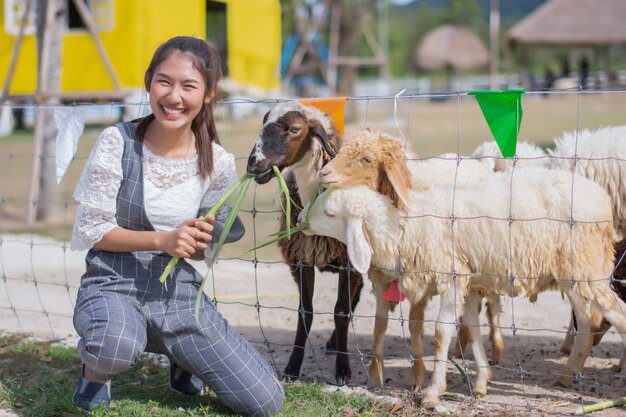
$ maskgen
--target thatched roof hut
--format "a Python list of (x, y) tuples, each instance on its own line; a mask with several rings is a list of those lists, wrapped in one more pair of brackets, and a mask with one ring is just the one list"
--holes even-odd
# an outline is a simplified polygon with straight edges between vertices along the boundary
[(514, 47), (518, 45), (539, 46), (573, 46), (594, 47), (621, 44), (626, 44), (626, 0), (548, 0), (525, 18), (516, 24), (507, 34), (506, 38), (509, 46)]
[[(506, 36), (506, 43), (510, 48), (521, 52), (520, 56), (525, 69), (525, 84), (533, 86), (530, 75), (531, 59), (531, 51), (536, 48), (565, 47), (570, 49), (570, 58), (574, 52), (578, 55), (578, 75), (580, 87), (586, 88), (590, 70), (590, 62), (600, 66), (607, 75), (605, 79), (610, 80), (610, 46), (626, 45), (626, 0), (548, 0), (509, 30)], [(566, 67), (570, 67), (565, 59), (563, 75), (567, 77)]]
[(414, 55), (414, 62), (418, 68), (433, 70), (436, 69), (452, 69), (456, 70), (471, 69), (486, 67), (489, 62), (489, 53), (479, 38), (467, 28), (460, 26), (447, 24), (440, 26), (427, 33), (422, 40), (416, 47)]

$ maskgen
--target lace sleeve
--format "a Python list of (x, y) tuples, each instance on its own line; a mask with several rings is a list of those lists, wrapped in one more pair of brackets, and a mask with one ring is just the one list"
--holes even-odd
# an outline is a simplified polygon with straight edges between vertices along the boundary
[[(219, 200), (238, 180), (234, 158), (235, 157), (217, 144), (213, 144), (214, 164), (214, 171), (211, 177), (211, 181), (208, 189), (201, 201), (199, 214), (204, 214), (219, 201)], [(219, 208), (216, 214), (216, 222), (224, 223), (230, 211), (230, 204), (227, 202)], [(210, 262), (214, 255), (214, 246), (212, 243), (205, 252), (205, 261)]]
[(74, 198), (80, 203), (77, 212), (73, 229), (71, 250), (83, 250), (90, 249), (95, 244), (100, 241), (105, 234), (118, 226), (116, 220), (116, 200), (123, 176), (121, 162), (124, 146), (123, 138), (117, 127), (109, 127), (102, 132), (95, 144), (88, 159), (74, 194)]
[[(214, 171), (211, 177), (209, 188), (201, 200), (200, 209), (200, 213), (204, 214), (217, 203), (220, 198), (236, 183), (238, 179), (233, 155), (225, 151), (221, 146), (214, 144)], [(226, 202), (218, 211), (216, 215), (216, 221), (224, 222), (230, 210), (230, 205)]]

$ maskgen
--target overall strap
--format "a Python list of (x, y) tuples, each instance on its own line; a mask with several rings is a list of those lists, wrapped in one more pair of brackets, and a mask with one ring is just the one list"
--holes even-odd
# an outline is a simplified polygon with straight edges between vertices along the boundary
[(119, 226), (132, 230), (154, 231), (154, 228), (145, 213), (144, 206), (143, 171), (143, 149), (142, 144), (136, 136), (136, 129), (132, 122), (118, 123), (115, 126), (120, 132), (124, 140), (124, 148), (122, 160), (122, 166), (123, 176), (117, 199), (117, 210), (116, 219)]

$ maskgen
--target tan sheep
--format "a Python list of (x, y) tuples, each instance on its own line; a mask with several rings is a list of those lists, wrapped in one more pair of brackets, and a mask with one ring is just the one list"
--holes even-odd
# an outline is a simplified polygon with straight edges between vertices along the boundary
[[(323, 168), (319, 171), (318, 178), (322, 184), (343, 188), (364, 185), (373, 190), (392, 196), (398, 208), (403, 209), (407, 207), (394, 193), (396, 188), (408, 187), (418, 191), (425, 191), (436, 185), (471, 182), (490, 174), (489, 170), (477, 161), (452, 154), (446, 154), (433, 158), (420, 160), (408, 145), (391, 136), (369, 129), (365, 129), (346, 136), (342, 149), (333, 165), (334, 169)], [(384, 378), (379, 374), (384, 368), (384, 337), (388, 323), (388, 311), (393, 308), (393, 304), (384, 300), (384, 294), (395, 277), (394, 270), (382, 272), (373, 267), (369, 272), (368, 276), (372, 283), (377, 302), (372, 355), (369, 371), (370, 382), (375, 384)], [(493, 294), (487, 294), (487, 314), (490, 325), (490, 338), (492, 345), (492, 361), (500, 364), (503, 348), (503, 340), (499, 323), (499, 315), (502, 309), (499, 297)], [(424, 366), (422, 360), (422, 350), (421, 339), (416, 338), (412, 341), (414, 345), (414, 370), (411, 383), (415, 386), (422, 386), (424, 382)], [(412, 315), (409, 325), (416, 334), (422, 333), (424, 309), (428, 301), (424, 299), (419, 306), (412, 309)], [(469, 338), (467, 327), (463, 326), (459, 334), (459, 342), (455, 344), (457, 355), (462, 351)], [(480, 305), (480, 297), (475, 301)]]

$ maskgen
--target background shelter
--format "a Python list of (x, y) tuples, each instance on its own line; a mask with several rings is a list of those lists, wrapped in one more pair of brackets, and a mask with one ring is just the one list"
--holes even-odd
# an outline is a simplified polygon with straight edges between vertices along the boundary
[(419, 68), (429, 70), (436, 70), (445, 69), (448, 77), (448, 89), (450, 89), (450, 79), (451, 73), (471, 69), (486, 68), (490, 61), (489, 53), (479, 38), (467, 28), (457, 25), (447, 24), (438, 27), (427, 33), (416, 47), (414, 55), (414, 63)]
[[(95, 0), (84, 3), (90, 10), (99, 37), (124, 90), (142, 89), (144, 72), (156, 47), (171, 37), (179, 35), (193, 35), (206, 39), (206, 25), (208, 14), (221, 12), (225, 17), (224, 37), (228, 45), (228, 55), (221, 58), (227, 63), (229, 77), (243, 86), (267, 90), (277, 89), (279, 85), (278, 69), (279, 65), (281, 40), (281, 17), (279, 0), (187, 0), (179, 7), (173, 7), (170, 0)], [(61, 93), (82, 93), (111, 90), (114, 86), (85, 25), (77, 14), (73, 1), (68, 1), (69, 16), (62, 40), (62, 50)], [(8, 91), (9, 95), (30, 95), (36, 91), (37, 77), (37, 49), (35, 31), (34, 7), (30, 9), (32, 15), (28, 20), (11, 84)], [(11, 58), (11, 52), (28, 0), (4, 0), (0, 4), (0, 44), (0, 74), (7, 74)]]
[(610, 61), (609, 47), (626, 44), (626, 26), (623, 21), (626, 16), (626, 0), (549, 0), (520, 21), (507, 32), (506, 43), (511, 50), (521, 50), (522, 63), (530, 73), (531, 59), (531, 50), (542, 47), (565, 47), (571, 50), (575, 49), (586, 48), (590, 49), (599, 61), (604, 71), (608, 73)]

